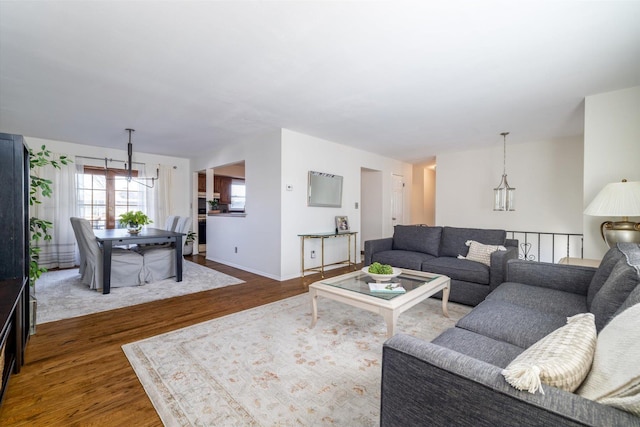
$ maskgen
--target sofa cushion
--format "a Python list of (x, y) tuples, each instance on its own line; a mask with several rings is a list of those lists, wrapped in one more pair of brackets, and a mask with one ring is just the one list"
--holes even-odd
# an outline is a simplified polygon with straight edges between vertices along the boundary
[(587, 375), (591, 366), (596, 345), (596, 331), (593, 313), (581, 313), (567, 319), (567, 324), (541, 339), (514, 359), (502, 373), (509, 384), (520, 390), (526, 390), (532, 393), (539, 391), (544, 394), (541, 383), (572, 392), (578, 388)]
[(596, 315), (596, 326), (599, 332), (613, 316), (635, 288), (640, 283), (640, 275), (635, 267), (629, 265), (626, 258), (618, 260), (611, 273), (601, 288), (596, 294), (592, 302), (590, 311)]
[(488, 363), (503, 368), (507, 366), (509, 362), (521, 353), (524, 349), (505, 342), (496, 340), (461, 328), (454, 327), (446, 330), (431, 342)]
[(500, 285), (485, 298), (489, 300), (502, 301), (547, 313), (552, 313), (568, 317), (580, 313), (588, 312), (585, 295), (583, 295), (547, 288), (511, 282), (505, 282)]
[(425, 261), (435, 258), (431, 255), (420, 252), (400, 250), (390, 250), (388, 251), (383, 251), (375, 253), (372, 256), (371, 262), (378, 262), (382, 264), (388, 264), (395, 267), (403, 268), (420, 271), (422, 265)]
[(587, 302), (589, 309), (595, 296), (604, 284), (619, 260), (624, 258), (624, 255), (617, 246), (608, 250), (603, 258), (590, 283), (587, 296)]
[(591, 370), (584, 382), (576, 393), (589, 399), (640, 415), (640, 364), (637, 357), (640, 353), (640, 304), (636, 304), (611, 320), (603, 329), (598, 336), (594, 358)]
[(439, 256), (456, 257), (459, 255), (466, 256), (469, 248), (465, 245), (467, 240), (474, 240), (481, 243), (491, 245), (504, 245), (506, 238), (506, 230), (500, 230), (465, 228), (460, 228), (445, 226), (442, 230), (442, 235)]
[(488, 266), (490, 266), (491, 262), (491, 254), (497, 251), (506, 251), (505, 247), (501, 245), (487, 245), (477, 242), (473, 240), (469, 240), (465, 243), (469, 248), (468, 253), (466, 257), (462, 255), (458, 255), (457, 258), (462, 259), (466, 259), (472, 261), (479, 262)]
[(527, 348), (550, 333), (566, 324), (566, 316), (550, 313), (545, 313), (541, 311), (502, 301), (486, 300), (476, 306), (472, 311), (457, 322), (456, 326), (500, 341), (504, 341), (522, 348)]
[(476, 283), (485, 285), (489, 285), (489, 267), (483, 264), (468, 260), (446, 257), (440, 257), (424, 260), (420, 269), (427, 272), (446, 275), (452, 279), (457, 280)]
[(420, 252), (436, 256), (438, 256), (439, 249), (442, 230), (442, 227), (433, 227), (418, 225), (397, 225), (394, 227), (393, 244), (393, 249), (397, 250), (414, 251)]

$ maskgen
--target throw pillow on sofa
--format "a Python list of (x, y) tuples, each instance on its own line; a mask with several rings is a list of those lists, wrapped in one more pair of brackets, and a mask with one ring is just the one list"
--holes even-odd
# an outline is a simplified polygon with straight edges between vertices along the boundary
[(456, 258), (465, 259), (481, 263), (490, 266), (491, 254), (497, 251), (505, 251), (507, 250), (504, 246), (500, 245), (486, 245), (472, 240), (468, 240), (465, 244), (469, 247), (469, 250), (467, 256), (460, 255)]
[(567, 318), (567, 324), (551, 333), (538, 341), (519, 355), (501, 372), (508, 383), (519, 390), (526, 390), (532, 393), (539, 391), (544, 394), (541, 383), (572, 392), (578, 388), (589, 372), (596, 346), (596, 332), (594, 315), (590, 313), (582, 313), (571, 317)]
[(640, 282), (640, 273), (637, 266), (629, 265), (626, 258), (621, 258), (615, 265), (606, 281), (595, 295), (590, 307), (590, 311), (595, 314), (597, 331), (600, 331), (614, 315), (619, 308), (624, 302)]
[(582, 397), (619, 408), (640, 416), (640, 351), (640, 304), (636, 304), (615, 317), (605, 326), (598, 336), (592, 368), (584, 382), (576, 392)]
[(429, 254), (437, 257), (439, 249), (442, 230), (442, 227), (433, 227), (421, 225), (397, 225), (394, 227), (393, 244), (393, 249), (418, 252)]

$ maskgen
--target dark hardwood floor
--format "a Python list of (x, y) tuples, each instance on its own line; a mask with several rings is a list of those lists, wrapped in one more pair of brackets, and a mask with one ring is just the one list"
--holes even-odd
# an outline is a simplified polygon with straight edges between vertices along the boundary
[[(125, 344), (243, 310), (307, 292), (309, 284), (320, 279), (318, 274), (280, 282), (207, 260), (200, 255), (185, 258), (240, 279), (247, 283), (85, 316), (43, 324), (37, 327), (37, 333), (31, 338), (26, 350), (26, 363), (19, 374), (12, 376), (0, 412), (0, 426), (163, 426), (121, 348)], [(348, 272), (346, 266), (324, 274), (329, 277)]]

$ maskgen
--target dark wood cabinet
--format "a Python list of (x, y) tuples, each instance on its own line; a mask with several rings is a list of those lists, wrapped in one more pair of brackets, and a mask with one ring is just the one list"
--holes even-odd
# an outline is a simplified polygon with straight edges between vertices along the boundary
[(0, 201), (0, 225), (0, 262), (0, 365), (2, 382), (0, 392), (0, 401), (4, 395), (10, 375), (19, 372), (24, 362), (24, 350), (29, 337), (29, 295), (30, 291), (28, 281), (29, 273), (29, 154), (21, 135), (0, 134)]
[(219, 193), (220, 197), (219, 203), (227, 205), (231, 203), (231, 186), (233, 177), (226, 176), (214, 175), (214, 192)]
[(198, 176), (198, 192), (201, 193), (205, 193), (206, 191), (206, 174), (202, 173), (199, 173)]

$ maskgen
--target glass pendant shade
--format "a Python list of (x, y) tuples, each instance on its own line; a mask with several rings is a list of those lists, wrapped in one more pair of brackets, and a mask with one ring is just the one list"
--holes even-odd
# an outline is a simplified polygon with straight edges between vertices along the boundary
[(515, 211), (515, 188), (509, 186), (507, 179), (507, 175), (504, 174), (498, 187), (494, 189), (494, 211)]
[(515, 211), (515, 188), (509, 186), (507, 179), (506, 168), (506, 136), (510, 132), (504, 132), (500, 134), (503, 136), (503, 172), (501, 180), (497, 188), (494, 188), (494, 211)]

